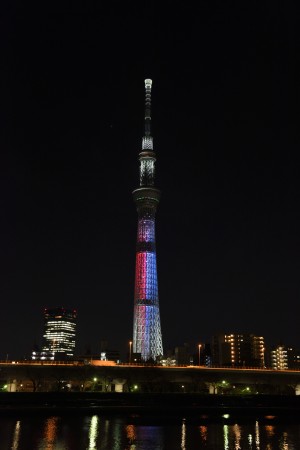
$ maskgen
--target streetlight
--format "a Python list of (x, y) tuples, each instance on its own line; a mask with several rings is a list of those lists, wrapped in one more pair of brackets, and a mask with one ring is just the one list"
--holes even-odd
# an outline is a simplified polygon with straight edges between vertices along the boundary
[(93, 379), (94, 384), (93, 385), (93, 389), (95, 392), (96, 388), (97, 379), (95, 376)]
[(198, 344), (198, 345), (199, 359), (198, 357), (199, 361), (199, 367), (201, 365), (200, 362), (201, 347), (201, 344)]
[(129, 363), (131, 363), (132, 348), (132, 341), (129, 341)]

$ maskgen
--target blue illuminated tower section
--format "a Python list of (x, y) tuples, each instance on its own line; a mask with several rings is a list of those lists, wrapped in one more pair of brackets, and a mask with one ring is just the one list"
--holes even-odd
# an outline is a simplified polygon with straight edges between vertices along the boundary
[(145, 79), (145, 127), (144, 136), (142, 142), (142, 149), (139, 154), (140, 168), (140, 187), (133, 191), (133, 197), (136, 204), (138, 215), (138, 225), (136, 251), (136, 260), (134, 306), (133, 343), (133, 352), (141, 355), (142, 360), (146, 361), (151, 358), (155, 361), (157, 357), (163, 355), (163, 351), (160, 318), (157, 273), (155, 231), (155, 216), (160, 197), (160, 191), (154, 186), (155, 176), (155, 166), (156, 156), (153, 150), (153, 139), (151, 135), (151, 99), (152, 79)]

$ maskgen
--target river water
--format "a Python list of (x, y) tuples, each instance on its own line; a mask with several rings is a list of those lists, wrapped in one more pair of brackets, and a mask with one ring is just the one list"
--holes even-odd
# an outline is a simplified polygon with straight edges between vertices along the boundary
[(223, 418), (219, 421), (210, 422), (203, 419), (195, 417), (191, 419), (180, 417), (173, 419), (124, 415), (115, 416), (97, 415), (44, 415), (39, 417), (35, 415), (0, 417), (0, 450), (85, 450), (89, 449), (110, 450), (192, 450), (200, 449), (213, 450), (300, 450), (300, 418), (291, 421), (261, 421), (253, 419), (231, 422), (229, 418)]

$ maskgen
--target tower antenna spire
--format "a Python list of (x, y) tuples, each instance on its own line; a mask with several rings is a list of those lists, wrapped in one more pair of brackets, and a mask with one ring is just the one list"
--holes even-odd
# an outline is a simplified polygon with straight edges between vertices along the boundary
[(145, 79), (144, 84), (145, 82), (145, 136), (151, 136), (151, 98), (152, 80), (150, 79)]

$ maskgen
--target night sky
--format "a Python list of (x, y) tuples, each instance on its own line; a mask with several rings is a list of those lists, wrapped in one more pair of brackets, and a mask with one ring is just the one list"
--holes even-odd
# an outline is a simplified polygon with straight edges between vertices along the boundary
[(196, 7), (183, 2), (164, 2), (164, 10), (150, 2), (116, 4), (112, 2), (49, 10), (8, 5), (1, 20), (1, 192), (0, 251), (1, 271), (0, 360), (28, 357), (35, 343), (41, 344), (44, 307), (64, 306), (78, 310), (78, 335), (76, 353), (81, 354), (88, 350), (98, 354), (101, 339), (125, 355), (132, 337), (135, 254), (137, 215), (131, 192), (138, 186), (138, 155), (142, 144), (144, 109), (144, 78), (152, 78), (152, 131), (156, 156), (156, 184), (162, 194), (157, 214), (156, 227), (159, 298), (164, 350), (187, 342), (196, 350), (198, 342), (208, 342), (216, 332), (253, 333), (265, 337), (267, 345), (282, 343), (299, 347), (300, 250), (299, 177), (299, 12), (286, 2), (232, 2), (201, 0)]

